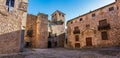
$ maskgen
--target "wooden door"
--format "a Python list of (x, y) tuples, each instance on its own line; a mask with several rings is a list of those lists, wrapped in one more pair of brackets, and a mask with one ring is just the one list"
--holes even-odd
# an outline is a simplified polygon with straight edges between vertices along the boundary
[(92, 46), (92, 38), (90, 37), (88, 38), (86, 38), (86, 46)]

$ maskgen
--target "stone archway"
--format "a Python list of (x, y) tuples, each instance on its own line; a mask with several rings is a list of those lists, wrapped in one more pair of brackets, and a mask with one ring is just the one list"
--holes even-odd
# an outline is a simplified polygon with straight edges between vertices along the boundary
[(93, 46), (94, 44), (95, 39), (95, 35), (96, 31), (93, 29), (87, 29), (82, 32), (83, 40), (83, 44), (82, 42), (83, 46), (89, 47), (87, 46)]

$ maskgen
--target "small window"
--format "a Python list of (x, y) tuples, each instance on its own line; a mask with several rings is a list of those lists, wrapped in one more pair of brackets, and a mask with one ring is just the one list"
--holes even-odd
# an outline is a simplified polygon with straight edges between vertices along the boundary
[(16, 1), (12, 0), (6, 0), (6, 5), (10, 7), (14, 7), (14, 2)]
[(103, 40), (108, 40), (108, 36), (107, 31), (105, 32), (101, 32), (102, 41)]
[(113, 11), (114, 9), (114, 7), (110, 7), (109, 10), (109, 11)]
[(92, 17), (95, 17), (97, 15), (93, 14), (92, 13)]
[(80, 43), (75, 43), (75, 48), (80, 48)]
[(79, 35), (75, 35), (75, 41), (79, 41)]
[(84, 19), (80, 18), (80, 22), (81, 21)]
[(86, 28), (89, 28), (91, 26), (88, 24), (87, 23)]

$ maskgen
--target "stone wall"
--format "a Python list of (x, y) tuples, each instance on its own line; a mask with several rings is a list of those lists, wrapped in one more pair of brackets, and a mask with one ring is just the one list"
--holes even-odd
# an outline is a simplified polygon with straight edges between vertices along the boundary
[[(111, 3), (113, 4), (110, 4), (101, 8), (98, 9), (90, 12), (81, 16), (75, 18), (67, 22), (69, 23), (67, 23), (68, 29), (68, 42), (69, 48), (75, 48), (75, 43), (79, 43), (80, 45), (79, 49), (80, 48), (87, 47), (86, 44), (86, 38), (87, 38), (91, 37), (92, 39), (92, 47), (103, 47), (114, 46), (118, 45), (119, 34), (117, 33), (120, 33), (119, 30), (120, 26), (119, 28), (119, 20), (117, 16), (118, 14), (117, 15), (117, 10), (118, 10), (115, 3)], [(100, 31), (98, 29), (100, 19), (101, 20), (103, 20), (106, 19), (108, 24), (110, 24), (111, 29), (110, 30), (106, 30)], [(102, 31), (107, 31), (108, 35), (108, 40), (102, 40), (101, 36), (101, 32), (104, 32)], [(78, 26), (80, 30), (80, 34), (73, 34), (74, 28), (75, 27), (77, 27)], [(79, 37), (79, 41), (75, 41), (75, 35), (78, 35)], [(114, 10), (110, 11), (109, 12), (109, 8), (112, 8), (110, 7), (114, 7)], [(92, 17), (92, 14), (95, 14), (95, 17)], [(81, 19), (82, 17), (82, 21)]]
[[(116, 3), (118, 11), (118, 15), (119, 25), (120, 23), (120, 0), (116, 0)], [(119, 46), (120, 44), (120, 33), (118, 32), (117, 32), (119, 35), (118, 40), (119, 38)], [(120, 32), (120, 29), (119, 30)]]
[[(48, 40), (48, 16), (45, 14), (39, 13), (37, 16), (29, 14), (28, 13), (27, 22), (26, 26), (27, 24), (26, 29), (25, 34), (26, 32), (25, 37), (25, 45), (26, 47), (26, 43), (29, 42), (31, 46), (28, 47), (33, 48), (47, 48)], [(31, 37), (27, 35), (27, 31), (29, 30), (32, 29), (33, 31), (33, 33)]]
[[(21, 31), (22, 19), (25, 19), (26, 17), (23, 18), (23, 14), (26, 13), (27, 13), (27, 11), (23, 11), (22, 9), (28, 9), (27, 8), (27, 2), (25, 2), (26, 4), (26, 8), (19, 7), (21, 4), (20, 3), (24, 1), (19, 0), (15, 0), (15, 4), (14, 7), (10, 7), (10, 11), (8, 13), (8, 6), (6, 4), (6, 0), (0, 0), (0, 54), (8, 53), (12, 53), (19, 52), (20, 51), (21, 43)], [(21, 8), (22, 8), (21, 10), (20, 8)]]
[(37, 17), (37, 28), (36, 32), (37, 30), (37, 35), (36, 35), (38, 39), (38, 47), (41, 48), (47, 48), (48, 46), (48, 15), (41, 13), (39, 13)]
[[(27, 42), (31, 43), (31, 47), (35, 47), (36, 45), (35, 44), (36, 32), (36, 23), (37, 17), (34, 15), (28, 14), (27, 17), (27, 21), (26, 26), (25, 35), (24, 44), (25, 42), (24, 46), (27, 47), (26, 44), (27, 46)], [(28, 36), (30, 35), (27, 35), (28, 30), (33, 30), (33, 33), (31, 37)]]

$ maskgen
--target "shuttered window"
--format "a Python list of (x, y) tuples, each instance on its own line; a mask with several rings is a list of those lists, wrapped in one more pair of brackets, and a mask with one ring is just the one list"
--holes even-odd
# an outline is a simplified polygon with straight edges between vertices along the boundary
[(103, 40), (108, 40), (108, 35), (106, 30), (105, 32), (101, 32), (102, 41)]

